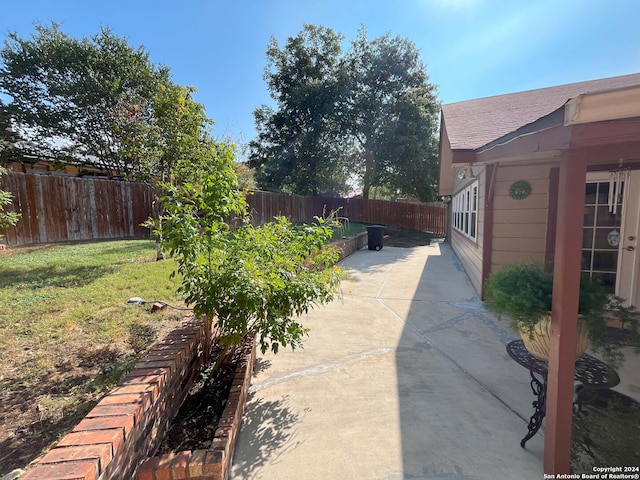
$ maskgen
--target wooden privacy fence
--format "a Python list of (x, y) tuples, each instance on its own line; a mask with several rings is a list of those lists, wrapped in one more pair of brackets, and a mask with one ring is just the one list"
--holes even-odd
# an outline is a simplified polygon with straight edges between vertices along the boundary
[(18, 224), (2, 232), (5, 236), (4, 241), (8, 245), (16, 246), (43, 243), (124, 238), (140, 238), (149, 237), (149, 230), (139, 225), (148, 218), (152, 209), (154, 191), (152, 187), (145, 184), (101, 179), (10, 172), (0, 177), (0, 189), (11, 192), (13, 196), (13, 210), (21, 214)]
[[(139, 226), (153, 213), (154, 187), (145, 184), (93, 178), (10, 172), (0, 177), (0, 189), (13, 193), (13, 210), (21, 214), (18, 224), (3, 231), (5, 244), (12, 246), (57, 242), (127, 238), (149, 238), (149, 229)], [(285, 216), (294, 222), (307, 221), (340, 208), (339, 215), (353, 222), (373, 223), (428, 232), (445, 236), (447, 211), (444, 205), (356, 199), (327, 198), (278, 194), (256, 191), (247, 196), (252, 223), (256, 225), (262, 225), (277, 216)]]
[(310, 220), (316, 215), (321, 214), (321, 210), (315, 208), (314, 197), (293, 195), (288, 195), (259, 191), (251, 191), (246, 197), (249, 208), (249, 212), (252, 225), (262, 225), (272, 220), (276, 216), (285, 216), (294, 222), (298, 222)]
[(285, 215), (293, 221), (304, 221), (330, 212), (339, 209), (339, 216), (348, 218), (351, 222), (375, 223), (432, 233), (436, 235), (444, 236), (446, 231), (447, 207), (442, 204), (428, 204), (374, 200), (293, 196), (263, 192), (252, 192), (247, 199), (250, 206), (254, 224), (263, 224), (277, 215)]

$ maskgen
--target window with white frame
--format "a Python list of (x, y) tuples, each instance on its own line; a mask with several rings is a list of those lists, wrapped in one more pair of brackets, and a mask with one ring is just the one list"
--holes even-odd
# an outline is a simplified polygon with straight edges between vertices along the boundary
[(454, 195), (452, 201), (452, 216), (453, 228), (473, 240), (476, 240), (477, 236), (478, 204), (478, 182), (475, 181)]

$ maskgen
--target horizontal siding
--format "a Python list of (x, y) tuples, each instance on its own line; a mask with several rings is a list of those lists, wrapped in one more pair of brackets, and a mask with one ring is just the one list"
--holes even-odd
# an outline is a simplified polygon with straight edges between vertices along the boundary
[(522, 251), (534, 253), (544, 253), (544, 241), (541, 242), (539, 238), (506, 238), (503, 237), (499, 238), (494, 238), (493, 243), (493, 247), (494, 251), (513, 252), (522, 252)]
[(476, 244), (474, 244), (458, 232), (454, 231), (452, 233), (451, 244), (471, 282), (477, 293), (481, 292), (482, 264), (482, 249)]
[(546, 236), (546, 224), (532, 224), (518, 225), (516, 229), (512, 224), (494, 224), (493, 232), (494, 236), (494, 241), (499, 238), (512, 239), (532, 238), (545, 240)]
[(532, 194), (524, 200), (516, 200), (507, 195), (494, 195), (494, 202), (498, 209), (521, 210), (543, 209), (546, 210), (548, 206), (548, 195), (546, 192), (541, 194)]
[(507, 210), (501, 209), (500, 210), (496, 208), (494, 211), (494, 224), (510, 224), (514, 225), (527, 224), (541, 224), (546, 225), (547, 217), (547, 209), (532, 209), (528, 210), (520, 209)]
[(510, 252), (502, 251), (496, 252), (494, 251), (492, 262), (492, 272), (496, 272), (495, 267), (499, 267), (504, 265), (529, 261), (544, 262), (544, 253), (538, 253)]
[[(520, 180), (526, 180), (531, 183), (537, 179), (549, 179), (549, 169), (552, 167), (548, 165), (510, 166), (499, 165), (497, 181), (510, 181), (510, 183)], [(545, 185), (544, 189), (546, 192), (547, 188)], [(536, 193), (534, 189), (532, 193)]]
[[(492, 272), (507, 264), (524, 262), (529, 260), (544, 261), (546, 242), (548, 211), (550, 165), (540, 166), (499, 166), (494, 195), (494, 214), (492, 260)], [(532, 185), (532, 192), (530, 196), (521, 200), (515, 200), (509, 196), (509, 187), (517, 180), (526, 180)]]

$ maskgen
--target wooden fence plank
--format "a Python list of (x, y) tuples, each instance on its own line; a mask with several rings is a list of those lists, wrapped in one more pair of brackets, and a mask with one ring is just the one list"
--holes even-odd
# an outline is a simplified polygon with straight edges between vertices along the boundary
[[(2, 232), (5, 244), (14, 246), (52, 242), (108, 239), (119, 238), (149, 238), (149, 230), (140, 225), (152, 215), (156, 193), (152, 185), (92, 178), (77, 178), (68, 176), (10, 172), (0, 178), (0, 188), (13, 194), (12, 209), (23, 215), (17, 225)], [(283, 215), (295, 222), (311, 221), (314, 216), (322, 216), (338, 209), (338, 215), (354, 222), (375, 223), (445, 235), (447, 212), (446, 206), (376, 200), (310, 197), (255, 191), (246, 196), (253, 224), (261, 225), (272, 220), (276, 216)]]

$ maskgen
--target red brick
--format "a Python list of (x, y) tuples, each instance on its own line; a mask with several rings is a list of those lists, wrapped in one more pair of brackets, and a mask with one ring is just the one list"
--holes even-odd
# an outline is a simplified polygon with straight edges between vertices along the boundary
[(106, 396), (100, 401), (98, 405), (102, 405), (131, 404), (140, 404), (144, 410), (147, 410), (151, 404), (150, 395), (142, 393), (137, 394), (115, 395), (111, 394)]
[(97, 466), (99, 462), (67, 462), (49, 465), (38, 465), (27, 473), (21, 480), (96, 480), (98, 476)]
[(207, 453), (204, 465), (203, 472), (204, 475), (219, 475), (221, 472), (221, 468), (225, 458), (224, 452), (220, 450), (209, 450)]
[(143, 361), (154, 361), (170, 359), (171, 360), (181, 360), (183, 357), (183, 353), (186, 348), (170, 348), (172, 349), (158, 350), (152, 350), (144, 357)]
[(227, 427), (231, 426), (233, 422), (233, 418), (231, 417), (223, 417), (219, 419), (218, 424), (219, 427)]
[(155, 352), (170, 352), (177, 353), (184, 352), (187, 346), (177, 345), (170, 345), (162, 343), (158, 343), (156, 346), (152, 347), (149, 353), (152, 354)]
[(230, 434), (230, 427), (218, 427), (215, 432), (215, 437), (228, 437)]
[(151, 395), (152, 400), (158, 397), (159, 391), (158, 384), (153, 383), (151, 384), (138, 384), (119, 386), (112, 390), (109, 396), (114, 395), (140, 394), (142, 393)]
[(204, 465), (206, 460), (207, 450), (202, 450), (198, 450), (192, 451), (188, 463), (188, 473), (190, 477), (200, 476), (204, 475)]
[(116, 429), (120, 429), (124, 431), (126, 437), (130, 432), (133, 426), (133, 418), (129, 416), (117, 416), (115, 417), (110, 417), (88, 418), (83, 419), (73, 430), (75, 432), (95, 430)]
[(198, 335), (195, 333), (190, 331), (183, 334), (176, 334), (170, 333), (166, 338), (167, 342), (165, 343), (172, 346), (175, 348), (181, 348), (197, 341)]
[(239, 402), (238, 400), (228, 400), (225, 406), (224, 413), (228, 413), (233, 416), (235, 410), (237, 409)]
[(140, 375), (132, 376), (128, 375), (120, 384), (121, 386), (141, 384), (157, 384), (158, 388), (162, 388), (165, 384), (165, 380), (164, 376), (160, 375)]
[(161, 376), (165, 382), (170, 370), (163, 368), (134, 368), (134, 370), (130, 371), (126, 378), (127, 380), (133, 378), (131, 377), (148, 376), (152, 375), (155, 376)]
[(171, 471), (173, 480), (182, 480), (187, 478), (187, 474), (188, 462), (191, 455), (191, 451), (183, 451), (175, 454), (175, 455), (171, 462)]
[(99, 430), (83, 432), (72, 432), (65, 436), (56, 446), (78, 446), (82, 445), (109, 444), (114, 454), (121, 446), (124, 440), (124, 434), (122, 430), (110, 429), (108, 430)]
[(211, 445), (209, 448), (210, 451), (221, 451), (224, 455), (228, 455), (230, 451), (229, 441), (228, 437), (214, 437)]
[(111, 445), (106, 444), (99, 444), (95, 445), (71, 446), (65, 446), (54, 448), (43, 457), (39, 463), (45, 464), (50, 463), (57, 463), (69, 461), (86, 460), (95, 460), (99, 462), (98, 469), (101, 472), (112, 459)]
[(171, 360), (151, 361), (147, 361), (143, 360), (137, 363), (134, 367), (136, 370), (139, 369), (163, 368), (168, 370), (170, 375), (172, 373), (176, 370), (176, 362)]
[(171, 480), (171, 471), (170, 469), (173, 456), (172, 453), (168, 455), (164, 455), (160, 456), (157, 464), (156, 465), (155, 476), (155, 480)]
[(154, 457), (148, 458), (144, 461), (137, 471), (137, 480), (154, 480), (154, 472), (156, 468), (157, 464), (159, 460), (159, 457), (155, 456)]
[(133, 403), (131, 404), (101, 405), (95, 407), (87, 414), (86, 418), (104, 417), (108, 416), (129, 415), (133, 417), (135, 425), (139, 424), (143, 412), (141, 403)]

